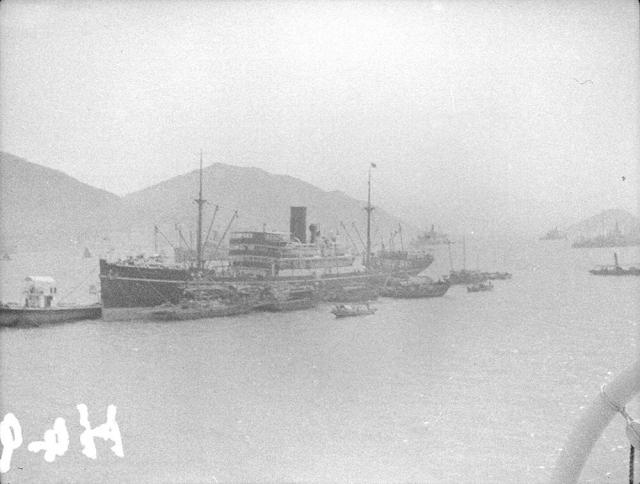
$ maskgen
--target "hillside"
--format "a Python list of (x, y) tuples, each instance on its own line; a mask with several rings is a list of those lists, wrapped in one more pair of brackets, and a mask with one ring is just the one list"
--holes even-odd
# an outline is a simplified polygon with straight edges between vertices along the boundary
[(608, 232), (612, 231), (617, 223), (620, 231), (626, 235), (636, 236), (640, 235), (640, 219), (625, 210), (619, 209), (608, 209), (572, 225), (565, 230), (570, 239), (581, 237), (589, 237), (598, 236)]
[(41, 166), (4, 152), (0, 152), (0, 245), (3, 251), (28, 250), (39, 250), (83, 244), (83, 238), (100, 233), (108, 233), (113, 226), (114, 214), (120, 211), (120, 199), (116, 195), (87, 185), (59, 171)]
[[(196, 206), (192, 199), (197, 198), (198, 170), (175, 177), (140, 191), (121, 197), (85, 184), (59, 171), (47, 168), (3, 152), (0, 164), (1, 193), (0, 204), (0, 243), (2, 251), (46, 250), (56, 248), (90, 247), (103, 253), (112, 248), (118, 252), (151, 251), (154, 244), (153, 229), (156, 224), (173, 245), (179, 244), (174, 225), (180, 224), (187, 241), (196, 228)], [(221, 206), (213, 230), (223, 233), (235, 209), (240, 214), (230, 230), (260, 230), (265, 225), (268, 230), (289, 231), (289, 206), (307, 206), (307, 224), (318, 223), (323, 234), (341, 231), (340, 222), (345, 222), (353, 240), (358, 240), (350, 223), (355, 222), (364, 238), (366, 224), (364, 202), (353, 199), (340, 192), (327, 192), (290, 176), (270, 174), (261, 169), (215, 164), (203, 169), (204, 198), (208, 199), (204, 213), (204, 231), (208, 228), (216, 204)], [(378, 245), (382, 234), (388, 239), (390, 231), (398, 226), (401, 220), (380, 209), (374, 211), (372, 237)], [(415, 228), (402, 224), (408, 239), (415, 232)], [(169, 243), (160, 237), (159, 249), (170, 250)]]

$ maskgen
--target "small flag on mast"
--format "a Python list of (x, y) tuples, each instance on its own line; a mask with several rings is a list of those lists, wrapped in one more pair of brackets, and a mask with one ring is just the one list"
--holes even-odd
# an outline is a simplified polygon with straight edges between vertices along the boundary
[(377, 167), (375, 163), (371, 163), (371, 167), (376, 168)]

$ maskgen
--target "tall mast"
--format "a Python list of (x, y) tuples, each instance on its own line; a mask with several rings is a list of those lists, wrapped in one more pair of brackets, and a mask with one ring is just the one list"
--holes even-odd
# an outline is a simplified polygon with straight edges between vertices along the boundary
[(368, 268), (370, 266), (371, 244), (371, 212), (373, 211), (373, 207), (371, 205), (371, 168), (375, 168), (377, 166), (373, 163), (371, 163), (369, 168), (368, 177), (368, 195), (367, 206), (365, 209), (367, 212), (367, 228), (366, 249), (365, 264)]
[(201, 270), (202, 266), (202, 208), (205, 202), (207, 201), (202, 198), (202, 150), (200, 152), (199, 186), (199, 199), (194, 200), (198, 206), (197, 233), (197, 254), (196, 267)]
[(462, 240), (463, 246), (463, 270), (466, 270), (466, 247), (465, 238), (464, 235)]

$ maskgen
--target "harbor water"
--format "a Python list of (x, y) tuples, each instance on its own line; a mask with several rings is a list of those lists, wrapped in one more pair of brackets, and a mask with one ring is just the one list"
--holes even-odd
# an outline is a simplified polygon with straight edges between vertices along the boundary
[[(639, 277), (596, 277), (587, 273), (594, 265), (613, 263), (613, 249), (571, 249), (567, 241), (512, 243), (500, 242), (467, 247), (467, 268), (513, 272), (513, 280), (494, 281), (494, 291), (469, 294), (463, 286), (455, 286), (442, 298), (407, 300), (379, 299), (375, 315), (337, 320), (330, 314), (331, 304), (291, 313), (255, 313), (233, 317), (182, 322), (86, 321), (39, 328), (0, 329), (0, 412), (14, 414), (21, 424), (24, 443), (13, 452), (10, 471), (0, 477), (1, 482), (92, 482), (171, 483), (286, 481), (331, 482), (546, 483), (560, 449), (583, 410), (598, 396), (599, 388), (637, 358), (640, 281)], [(58, 294), (70, 302), (93, 302), (87, 287), (99, 284), (97, 258), (83, 258), (81, 251), (19, 254), (0, 262), (3, 301), (19, 301), (22, 281), (26, 275), (52, 275), (58, 282)], [(627, 475), (629, 450), (622, 417), (616, 417), (594, 448), (580, 482), (623, 482)], [(92, 428), (105, 422), (107, 405), (115, 405), (125, 456), (117, 457), (111, 449), (113, 442), (96, 439), (96, 460), (84, 456), (77, 404), (86, 404)], [(52, 462), (26, 448), (29, 442), (40, 441), (58, 416), (64, 419), (69, 433), (69, 449)], [(437, 278), (451, 268), (447, 246), (441, 246), (427, 274)], [(622, 266), (640, 261), (639, 248), (616, 249)], [(460, 268), (461, 249), (456, 247), (451, 259)]]

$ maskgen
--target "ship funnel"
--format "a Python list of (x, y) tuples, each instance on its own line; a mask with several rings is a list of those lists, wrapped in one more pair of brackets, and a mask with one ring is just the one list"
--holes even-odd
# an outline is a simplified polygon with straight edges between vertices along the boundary
[(310, 236), (310, 243), (315, 243), (318, 239), (320, 235), (319, 226), (318, 224), (312, 224), (309, 226)]
[(297, 238), (301, 243), (306, 243), (306, 207), (290, 207), (290, 234), (292, 238)]

